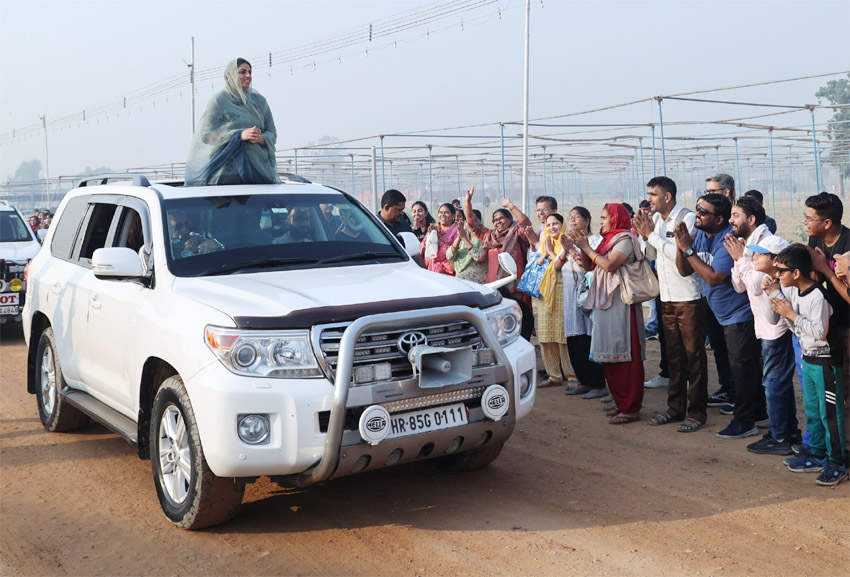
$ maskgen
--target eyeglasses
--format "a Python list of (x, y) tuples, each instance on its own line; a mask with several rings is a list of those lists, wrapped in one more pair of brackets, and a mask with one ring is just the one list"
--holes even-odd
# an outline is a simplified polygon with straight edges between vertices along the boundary
[(578, 215), (570, 215), (568, 218), (569, 221), (576, 221), (580, 219), (582, 219), (582, 217)]
[(708, 189), (704, 190), (704, 194), (721, 194), (727, 189), (721, 188), (717, 189)]
[(776, 270), (779, 275), (783, 273), (788, 272), (792, 272), (796, 269), (791, 268), (779, 267), (777, 265)]
[(506, 220), (506, 218), (502, 216), (498, 216), (500, 217), (494, 217), (492, 221), (494, 223)]
[(826, 219), (813, 218), (808, 216), (805, 216), (802, 221), (804, 223), (816, 222), (820, 222), (826, 220)]
[(710, 212), (698, 205), (695, 209), (696, 213), (702, 215), (716, 215), (716, 213), (712, 212)]

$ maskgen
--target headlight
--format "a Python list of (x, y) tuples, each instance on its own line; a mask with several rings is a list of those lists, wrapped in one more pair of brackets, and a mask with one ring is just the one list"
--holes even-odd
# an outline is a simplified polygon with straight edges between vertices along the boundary
[(308, 378), (321, 376), (311, 344), (308, 331), (271, 331), (267, 332), (247, 331), (211, 326), (205, 328), (205, 340), (207, 345), (221, 362), (233, 373), (247, 376), (289, 378)]
[(485, 311), (486, 316), (491, 329), (498, 338), (500, 345), (505, 346), (511, 344), (519, 337), (522, 323), (522, 314), (518, 303), (510, 299), (503, 299), (500, 304)]

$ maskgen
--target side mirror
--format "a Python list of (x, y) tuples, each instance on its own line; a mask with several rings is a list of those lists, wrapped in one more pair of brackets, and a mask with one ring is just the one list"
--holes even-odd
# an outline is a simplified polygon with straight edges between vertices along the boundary
[(494, 290), (498, 289), (511, 283), (517, 278), (517, 270), (516, 263), (510, 254), (502, 252), (498, 256), (498, 262), (503, 270), (508, 273), (508, 276), (486, 284), (484, 286)]
[(144, 274), (144, 268), (138, 253), (130, 248), (122, 247), (110, 247), (95, 250), (92, 256), (92, 272), (98, 278), (111, 279), (141, 278)]
[(421, 254), (421, 244), (414, 234), (409, 232), (402, 232), (397, 235), (403, 244), (407, 254), (412, 257)]

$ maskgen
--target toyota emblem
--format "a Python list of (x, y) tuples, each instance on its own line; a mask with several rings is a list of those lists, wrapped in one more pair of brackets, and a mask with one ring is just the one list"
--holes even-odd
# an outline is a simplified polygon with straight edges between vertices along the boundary
[(419, 331), (409, 331), (402, 334), (397, 341), (397, 348), (402, 354), (407, 355), (414, 347), (427, 344), (427, 336), (423, 333)]

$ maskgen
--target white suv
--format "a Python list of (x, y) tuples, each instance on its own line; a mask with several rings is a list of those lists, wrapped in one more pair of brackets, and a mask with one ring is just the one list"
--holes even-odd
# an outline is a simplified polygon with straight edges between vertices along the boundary
[(496, 458), (518, 421), (531, 410), (535, 396), (536, 363), (533, 347), (519, 335), (521, 320), (518, 307), (495, 289), (422, 270), (409, 256), (419, 248), (414, 236), (397, 239), (353, 197), (336, 189), (308, 183), (198, 187), (149, 183), (143, 176), (123, 175), (130, 183), (112, 183), (112, 176), (84, 181), (63, 198), (41, 252), (29, 265), (23, 330), (29, 346), (28, 391), (36, 395), (41, 420), (48, 431), (75, 431), (94, 418), (137, 446), (140, 458), (151, 460), (155, 485), (164, 514), (178, 526), (193, 530), (228, 520), (238, 511), (245, 485), (264, 475), (281, 484), (302, 487), (337, 477), (434, 457), (453, 470), (481, 467)]
[(5, 201), (0, 200), (0, 326), (9, 322), (22, 322), (21, 310), (24, 304), (26, 287), (25, 280), (25, 269), (28, 263), (39, 251), (41, 246), (30, 226), (17, 209)]

